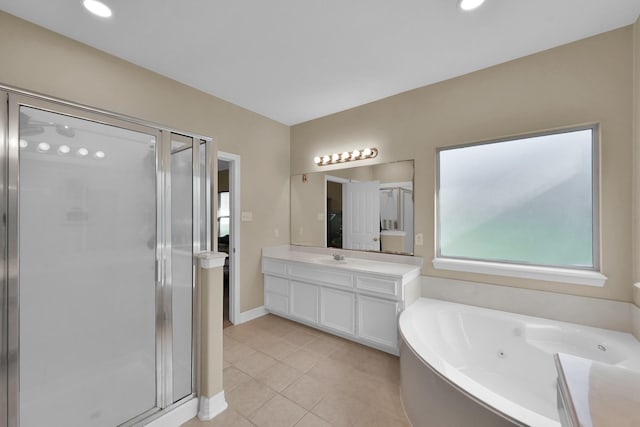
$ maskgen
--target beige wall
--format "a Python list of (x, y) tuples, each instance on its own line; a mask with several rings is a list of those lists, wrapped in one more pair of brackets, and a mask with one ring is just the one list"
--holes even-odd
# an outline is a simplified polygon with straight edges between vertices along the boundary
[[(632, 250), (631, 225), (632, 157), (632, 92), (633, 28), (624, 28), (603, 34), (443, 82), (414, 90), (336, 114), (294, 126), (291, 131), (291, 169), (293, 174), (320, 170), (313, 162), (314, 156), (368, 146), (379, 148), (379, 156), (371, 162), (379, 163), (415, 158), (415, 232), (424, 234), (425, 246), (416, 246), (416, 255), (424, 257), (423, 274), (427, 275), (545, 290), (624, 301), (631, 301)], [(495, 276), (434, 270), (431, 262), (435, 253), (434, 230), (435, 148), (525, 133), (596, 122), (601, 124), (601, 269), (609, 279), (603, 288), (507, 278)]]
[(218, 141), (220, 150), (241, 155), (241, 210), (253, 212), (253, 221), (241, 223), (241, 278), (240, 307), (243, 311), (263, 305), (263, 284), (260, 269), (261, 247), (289, 243), (289, 127), (276, 122), (204, 93), (4, 13), (0, 11), (0, 83), (17, 87), (147, 120), (213, 137)]
[[(633, 53), (634, 57), (633, 70), (633, 142), (634, 164), (633, 200), (634, 200), (633, 212), (634, 216), (633, 225), (634, 234), (633, 257), (633, 280), (636, 282), (640, 281), (640, 197), (639, 193), (640, 189), (640, 17), (633, 27)], [(640, 304), (639, 300), (636, 304)]]
[[(634, 201), (633, 212), (633, 234), (634, 238), (633, 245), (633, 282), (640, 282), (640, 17), (633, 26), (633, 53), (634, 57), (633, 72), (633, 131), (634, 175), (632, 200)], [(640, 307), (640, 292), (637, 288), (634, 293), (634, 301), (636, 305)], [(638, 331), (636, 336), (640, 336), (640, 331)]]

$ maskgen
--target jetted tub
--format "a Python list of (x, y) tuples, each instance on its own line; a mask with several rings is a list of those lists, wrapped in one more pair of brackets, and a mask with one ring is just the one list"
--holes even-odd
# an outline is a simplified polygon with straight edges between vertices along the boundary
[(554, 352), (566, 353), (640, 371), (640, 344), (631, 334), (538, 318), (431, 299), (420, 298), (400, 315), (399, 326), (403, 340), (400, 357), (402, 398), (408, 416), (415, 427), (510, 426), (516, 425), (560, 427), (557, 408), (556, 375), (553, 358)]

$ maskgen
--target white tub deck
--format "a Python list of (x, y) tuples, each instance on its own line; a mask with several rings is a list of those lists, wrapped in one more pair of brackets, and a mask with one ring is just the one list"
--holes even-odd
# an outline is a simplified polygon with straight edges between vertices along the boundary
[(407, 347), (424, 363), (442, 378), (470, 398), (516, 423), (533, 426), (559, 426), (556, 398), (556, 372), (553, 360), (553, 353), (561, 352), (640, 371), (640, 344), (631, 334), (504, 312), (432, 299), (421, 298), (402, 313), (399, 323), (401, 334)]

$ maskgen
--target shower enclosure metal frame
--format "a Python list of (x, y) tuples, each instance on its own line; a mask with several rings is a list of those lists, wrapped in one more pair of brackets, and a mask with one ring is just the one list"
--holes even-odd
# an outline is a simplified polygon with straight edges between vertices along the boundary
[[(173, 129), (134, 118), (0, 85), (0, 212), (2, 223), (0, 238), (3, 261), (0, 276), (0, 414), (6, 414), (6, 419), (0, 417), (0, 427), (19, 427), (20, 340), (19, 213), (19, 110), (22, 106), (35, 108), (111, 126), (144, 133), (154, 137), (156, 142), (156, 188), (155, 303), (156, 311), (156, 407), (122, 424), (123, 427), (154, 419), (196, 397), (198, 374), (198, 309), (195, 282), (195, 264), (192, 265), (192, 332), (191, 343), (192, 365), (191, 394), (177, 401), (172, 398), (172, 322), (171, 219), (171, 138), (173, 133), (191, 139), (192, 159), (192, 232), (193, 254), (210, 249), (215, 229), (211, 227), (212, 177), (217, 171), (215, 143), (212, 138)], [(206, 175), (202, 181), (200, 147), (204, 143)], [(200, 201), (202, 186), (204, 186), (204, 200)]]

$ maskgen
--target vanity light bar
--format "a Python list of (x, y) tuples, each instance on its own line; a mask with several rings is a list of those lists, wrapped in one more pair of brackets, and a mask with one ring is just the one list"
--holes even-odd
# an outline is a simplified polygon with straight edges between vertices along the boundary
[(367, 159), (374, 158), (377, 156), (378, 152), (377, 148), (365, 148), (363, 149), (350, 151), (346, 151), (341, 154), (335, 153), (329, 155), (319, 156), (314, 157), (314, 163), (319, 166), (323, 166), (325, 165), (343, 163), (351, 161)]

